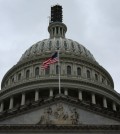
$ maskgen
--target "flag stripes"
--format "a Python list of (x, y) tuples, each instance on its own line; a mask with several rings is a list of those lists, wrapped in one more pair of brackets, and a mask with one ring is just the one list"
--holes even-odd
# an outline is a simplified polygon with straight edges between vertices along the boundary
[(53, 63), (58, 62), (58, 56), (56, 51), (52, 56), (52, 57), (42, 63), (41, 68), (42, 69), (47, 69), (48, 68), (50, 64), (55, 64)]

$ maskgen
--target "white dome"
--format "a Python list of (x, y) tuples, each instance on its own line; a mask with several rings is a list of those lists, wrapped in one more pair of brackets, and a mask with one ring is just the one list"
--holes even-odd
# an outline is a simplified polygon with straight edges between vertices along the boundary
[(37, 56), (47, 54), (45, 53), (50, 53), (55, 51), (59, 49), (61, 54), (71, 54), (79, 57), (80, 58), (85, 58), (89, 60), (91, 60), (95, 62), (96, 62), (94, 57), (93, 56), (90, 52), (89, 50), (88, 50), (82, 45), (77, 42), (70, 39), (65, 38), (61, 38), (61, 37), (59, 38), (45, 39), (41, 41), (40, 41), (33, 45), (28, 49), (25, 52), (20, 59), (20, 61), (27, 60), (25, 59), (30, 59)]

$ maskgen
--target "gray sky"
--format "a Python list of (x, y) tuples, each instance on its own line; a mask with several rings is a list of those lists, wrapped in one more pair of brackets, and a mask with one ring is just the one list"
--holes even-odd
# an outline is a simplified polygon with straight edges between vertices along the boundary
[(0, 83), (5, 73), (12, 67), (12, 66), (16, 64), (22, 55), (25, 51), (27, 49), (33, 44), (39, 41), (49, 37), (47, 30), (48, 24), (48, 17), (50, 14), (50, 7), (56, 4), (59, 4), (63, 6), (63, 21), (67, 26), (68, 30), (66, 36), (66, 37), (74, 40), (80, 43), (86, 47), (93, 54), (95, 58), (99, 63), (101, 65), (110, 73), (114, 81), (115, 86), (115, 90), (120, 93), (120, 83), (119, 85), (120, 77), (120, 59), (119, 61), (120, 53), (120, 0), (0, 0)]

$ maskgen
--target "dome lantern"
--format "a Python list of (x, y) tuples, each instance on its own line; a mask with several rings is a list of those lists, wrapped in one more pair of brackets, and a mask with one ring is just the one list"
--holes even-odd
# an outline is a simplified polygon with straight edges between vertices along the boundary
[(65, 38), (65, 34), (67, 30), (67, 29), (66, 25), (62, 23), (62, 16), (63, 18), (62, 11), (62, 6), (58, 5), (54, 5), (56, 6), (51, 7), (51, 14), (50, 21), (48, 29), (48, 31), (50, 34), (50, 38), (59, 37)]

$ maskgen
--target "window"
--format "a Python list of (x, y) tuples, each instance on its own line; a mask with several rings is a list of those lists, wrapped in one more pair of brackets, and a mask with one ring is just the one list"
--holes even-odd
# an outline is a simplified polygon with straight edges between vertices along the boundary
[(26, 78), (28, 79), (30, 76), (30, 70), (27, 70), (26, 73)]
[(98, 81), (98, 76), (99, 75), (95, 74), (95, 80)]
[(71, 66), (67, 66), (67, 75), (71, 75)]
[(14, 77), (11, 78), (12, 84), (14, 81)]
[(105, 81), (105, 78), (103, 76), (102, 78), (102, 83), (106, 82)]
[(56, 65), (56, 74), (59, 74), (59, 67), (60, 66)]
[(18, 76), (18, 81), (21, 80), (21, 73), (19, 73)]
[(7, 86), (8, 84), (8, 80), (7, 80), (5, 85)]
[(90, 72), (91, 71), (87, 70), (87, 78), (90, 78)]
[(36, 67), (35, 70), (35, 77), (38, 76), (39, 76), (39, 67)]
[(79, 66), (77, 69), (77, 75), (80, 76), (81, 76), (81, 68)]
[(50, 73), (50, 67), (49, 65), (47, 69), (45, 69), (45, 75), (49, 75)]

